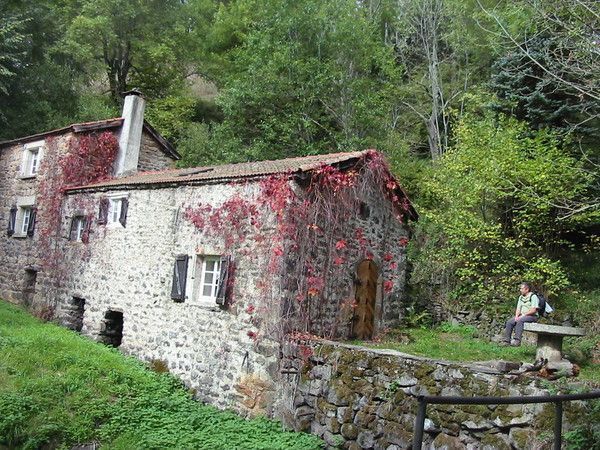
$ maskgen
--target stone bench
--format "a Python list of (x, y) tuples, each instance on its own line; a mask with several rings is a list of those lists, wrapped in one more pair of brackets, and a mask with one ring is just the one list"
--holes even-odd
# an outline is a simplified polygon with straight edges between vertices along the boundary
[(584, 336), (586, 332), (581, 328), (570, 327), (564, 326), (548, 325), (536, 323), (524, 323), (524, 330), (530, 332), (537, 334), (537, 343), (536, 360), (543, 358), (549, 361), (562, 361), (562, 347), (563, 337), (568, 336)]

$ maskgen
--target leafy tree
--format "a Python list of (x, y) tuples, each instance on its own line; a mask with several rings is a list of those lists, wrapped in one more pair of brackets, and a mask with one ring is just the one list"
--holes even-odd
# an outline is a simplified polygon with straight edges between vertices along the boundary
[(486, 308), (495, 302), (499, 305), (513, 294), (515, 285), (521, 280), (530, 280), (539, 285), (549, 294), (557, 294), (568, 285), (568, 279), (557, 257), (557, 250), (564, 245), (564, 233), (575, 228), (578, 222), (571, 218), (561, 219), (559, 207), (586, 195), (591, 178), (582, 168), (582, 164), (562, 151), (555, 136), (547, 131), (532, 131), (525, 123), (503, 116), (495, 117), (488, 112), (481, 115), (467, 114), (456, 128), (456, 144), (432, 168), (423, 184), (425, 193), (421, 200), (421, 222), (416, 240), (420, 247), (413, 282), (439, 288), (435, 294), (444, 298), (444, 306), (452, 310), (477, 307)]
[(151, 96), (165, 94), (173, 84), (181, 81), (186, 59), (186, 29), (181, 15), (182, 9), (182, 2), (174, 0), (154, 0), (150, 1), (132, 0), (84, 0), (81, 4), (72, 2), (68, 11), (72, 16), (60, 49), (71, 52), (77, 60), (84, 64), (89, 77), (93, 77), (102, 70), (106, 75), (113, 100), (118, 104), (122, 92), (134, 84)]
[[(4, 93), (0, 92), (2, 104), (0, 139), (21, 136), (64, 125), (77, 109), (77, 95), (75, 91), (78, 83), (78, 77), (76, 69), (68, 55), (50, 51), (60, 37), (63, 29), (62, 17), (52, 1), (15, 0), (2, 2), (2, 23), (8, 26), (5, 30), (8, 34), (3, 37), (5, 50), (0, 50), (4, 55), (4, 60), (12, 75), (1, 77)], [(7, 51), (7, 46), (12, 49)]]
[(24, 21), (14, 16), (0, 17), (0, 94), (8, 95), (7, 82), (16, 75), (17, 68), (26, 55), (26, 41), (27, 37), (24, 33)]
[(230, 136), (236, 144), (240, 141), (245, 152), (237, 152), (237, 159), (263, 159), (368, 147), (376, 144), (389, 127), (390, 98), (393, 90), (392, 80), (397, 76), (390, 52), (378, 42), (377, 31), (364, 14), (364, 10), (351, 0), (337, 0), (330, 2), (303, 0), (291, 4), (283, 0), (256, 2), (241, 0), (233, 3), (218, 16), (218, 22), (238, 11), (244, 11), (249, 4), (259, 10), (250, 16), (256, 18), (252, 26), (235, 34), (241, 43), (229, 43), (227, 54), (229, 68), (218, 101), (223, 110), (224, 122), (214, 131), (224, 137)]

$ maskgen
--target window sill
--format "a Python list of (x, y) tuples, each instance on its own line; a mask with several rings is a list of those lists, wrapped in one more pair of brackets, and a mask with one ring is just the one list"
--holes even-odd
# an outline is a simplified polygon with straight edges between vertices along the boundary
[(29, 180), (37, 178), (37, 174), (33, 174), (31, 175), (20, 175), (18, 178), (22, 180)]
[(187, 300), (183, 302), (179, 302), (180, 304), (194, 307), (209, 311), (219, 312), (223, 310), (223, 308), (215, 302), (210, 303), (206, 302), (190, 301), (189, 299), (185, 299)]
[(20, 233), (15, 233), (10, 237), (20, 239), (24, 239), (28, 237), (29, 236), (25, 233), (26, 234)]

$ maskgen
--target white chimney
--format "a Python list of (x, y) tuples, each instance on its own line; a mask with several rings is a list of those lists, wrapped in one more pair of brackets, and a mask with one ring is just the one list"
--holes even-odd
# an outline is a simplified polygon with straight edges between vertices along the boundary
[(119, 148), (115, 164), (115, 176), (120, 176), (130, 174), (137, 171), (140, 150), (144, 119), (145, 101), (140, 91), (133, 90), (125, 93), (124, 105), (122, 113), (123, 121), (119, 139)]

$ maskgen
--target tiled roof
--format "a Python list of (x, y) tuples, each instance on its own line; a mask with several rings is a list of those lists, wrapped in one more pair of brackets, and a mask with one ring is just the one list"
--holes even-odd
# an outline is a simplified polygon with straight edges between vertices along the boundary
[[(22, 144), (42, 139), (48, 136), (72, 132), (77, 133), (115, 128), (119, 128), (123, 122), (123, 117), (114, 118), (96, 121), (73, 124), (66, 127), (56, 129), (36, 134), (10, 140), (0, 142), (0, 149), (9, 146)], [(159, 144), (163, 152), (175, 159), (180, 159), (181, 157), (168, 141), (157, 132), (148, 122), (144, 121), (144, 130), (148, 132)]]
[(103, 120), (88, 122), (74, 124), (64, 127), (36, 134), (0, 142), (0, 148), (16, 144), (22, 144), (33, 141), (38, 140), (47, 136), (69, 132), (73, 132), (77, 133), (87, 131), (106, 129), (120, 127), (123, 121), (123, 118), (112, 118)]
[(184, 184), (198, 184), (257, 177), (280, 173), (292, 173), (313, 170), (324, 164), (335, 164), (360, 158), (370, 151), (350, 152), (308, 156), (284, 159), (211, 166), (138, 173), (134, 175), (109, 180), (75, 188), (69, 190), (94, 190), (104, 188), (129, 188), (138, 186)]

